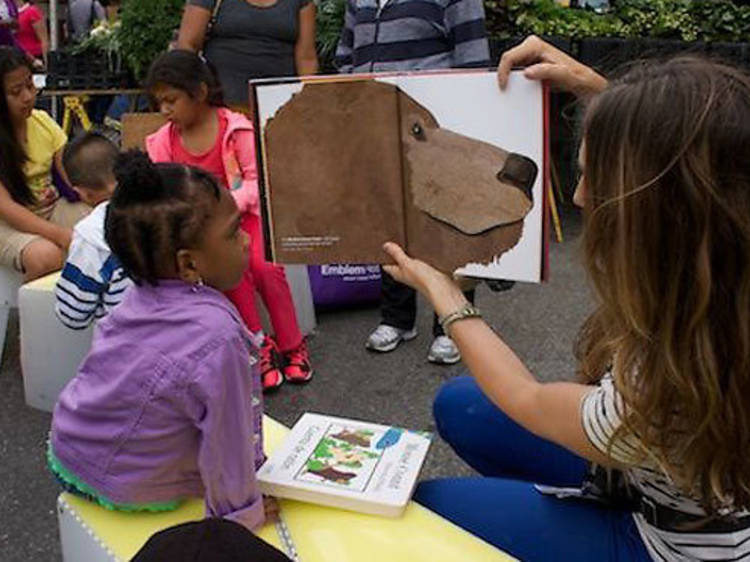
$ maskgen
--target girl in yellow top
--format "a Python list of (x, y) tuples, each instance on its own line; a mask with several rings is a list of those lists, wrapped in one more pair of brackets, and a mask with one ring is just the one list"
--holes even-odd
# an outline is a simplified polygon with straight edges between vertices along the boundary
[(36, 99), (36, 89), (33, 83), (30, 63), (22, 52), (12, 47), (0, 47), (0, 265), (14, 268), (22, 272), (27, 281), (40, 277), (61, 267), (72, 235), (72, 226), (89, 211), (83, 203), (72, 204), (62, 199), (53, 184), (51, 170), (54, 162), (62, 172), (61, 154), (68, 137), (46, 112), (33, 109)]

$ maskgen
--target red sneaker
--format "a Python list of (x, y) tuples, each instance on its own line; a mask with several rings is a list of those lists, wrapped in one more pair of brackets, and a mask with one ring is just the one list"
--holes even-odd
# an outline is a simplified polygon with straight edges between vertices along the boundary
[(283, 370), (285, 379), (289, 382), (299, 384), (309, 382), (313, 375), (313, 370), (311, 366), (306, 342), (304, 339), (301, 344), (295, 349), (285, 353)]
[(279, 352), (275, 342), (272, 338), (266, 336), (260, 350), (260, 366), (263, 391), (266, 392), (276, 389), (282, 385), (284, 381), (284, 377), (280, 368), (281, 364)]

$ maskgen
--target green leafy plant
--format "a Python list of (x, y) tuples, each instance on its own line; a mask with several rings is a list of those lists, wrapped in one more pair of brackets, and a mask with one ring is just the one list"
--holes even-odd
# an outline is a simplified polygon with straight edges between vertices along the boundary
[(119, 34), (121, 46), (122, 57), (137, 79), (143, 78), (151, 62), (168, 47), (169, 42), (179, 25), (184, 4), (184, 0), (124, 0), (121, 7), (121, 25)]
[(487, 32), (492, 37), (505, 39), (517, 33), (515, 23), (506, 0), (484, 0), (485, 18)]
[(700, 34), (702, 39), (708, 41), (727, 41), (731, 42), (742, 41), (747, 41), (750, 36), (750, 5), (742, 5), (736, 4), (730, 0), (694, 0), (691, 6), (691, 14), (694, 20), (700, 23)]
[(577, 39), (585, 37), (622, 35), (622, 23), (614, 16), (607, 14), (602, 15), (586, 10), (581, 10), (566, 8), (558, 4), (553, 0), (536, 0), (529, 11), (518, 2), (512, 7), (516, 14), (515, 20), (517, 25), (528, 32), (543, 35), (555, 35)]
[(119, 21), (112, 24), (106, 21), (101, 21), (94, 28), (90, 30), (88, 36), (74, 46), (71, 51), (73, 54), (88, 53), (92, 53), (103, 54), (107, 59), (109, 71), (114, 73), (122, 71), (122, 65), (120, 33), (121, 24)]
[(344, 26), (344, 20), (346, 8), (346, 0), (321, 0), (317, 6), (316, 27), (317, 31), (316, 38), (316, 42), (319, 59), (323, 70), (329, 72), (336, 70), (333, 63), (336, 49), (338, 44), (341, 32)]
[(488, 28), (490, 35), (500, 37), (531, 34), (565, 37), (575, 39), (594, 37), (645, 37), (691, 41), (746, 41), (750, 34), (750, 6), (736, 4), (730, 0), (616, 0), (611, 11), (602, 15), (588, 10), (566, 8), (551, 0), (486, 0)]
[(668, 39), (681, 39), (687, 41), (693, 41), (697, 39), (701, 28), (691, 15), (691, 8), (692, 0), (619, 0), (616, 6), (617, 17), (621, 19), (629, 36), (638, 36)]
[(526, 35), (531, 33), (546, 36), (560, 36), (575, 39), (604, 36), (623, 36), (626, 32), (623, 22), (613, 14), (598, 14), (588, 10), (574, 9), (561, 6), (553, 0), (534, 0), (530, 2), (522, 0), (508, 0), (507, 8), (514, 26), (515, 35)]

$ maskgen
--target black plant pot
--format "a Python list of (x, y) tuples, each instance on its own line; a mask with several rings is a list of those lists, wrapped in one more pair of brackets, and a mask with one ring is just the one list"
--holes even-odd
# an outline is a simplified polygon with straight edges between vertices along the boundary
[(706, 50), (706, 44), (702, 42), (687, 42), (679, 40), (644, 38), (634, 38), (630, 39), (601, 37), (581, 40), (579, 55), (582, 62), (602, 72), (609, 73), (636, 60), (652, 58), (666, 58), (683, 54), (704, 54)]
[[(526, 37), (524, 36), (514, 36), (507, 38), (499, 38), (495, 37), (489, 39), (490, 59), (492, 66), (496, 66), (500, 58), (505, 51), (520, 44)], [(574, 55), (574, 45), (572, 39), (556, 36), (545, 36), (543, 39), (557, 48), (569, 54)]]
[(666, 58), (681, 55), (700, 54), (705, 54), (707, 45), (703, 42), (689, 42), (678, 40), (644, 38), (636, 40), (637, 58)]
[(634, 42), (628, 39), (608, 37), (599, 37), (597, 38), (585, 38), (580, 41), (579, 50), (579, 60), (585, 64), (594, 68), (600, 72), (608, 73), (620, 66), (632, 60), (637, 52)]
[(489, 38), (488, 42), (490, 54), (490, 60), (491, 66), (496, 66), (499, 62), (499, 60), (503, 53), (507, 48), (508, 39), (502, 38), (492, 37), (494, 38)]
[(93, 53), (83, 53), (75, 54), (64, 51), (51, 51), (48, 57), (48, 72), (46, 88), (57, 90), (94, 90), (119, 89), (131, 86), (134, 82), (130, 73), (126, 71), (114, 72), (110, 70), (106, 57)]
[(708, 53), (711, 58), (727, 63), (739, 66), (750, 67), (750, 45), (747, 43), (716, 42), (708, 44)]
[(542, 39), (551, 44), (557, 48), (570, 55), (575, 55), (574, 48), (574, 41), (569, 38), (557, 36), (543, 36)]

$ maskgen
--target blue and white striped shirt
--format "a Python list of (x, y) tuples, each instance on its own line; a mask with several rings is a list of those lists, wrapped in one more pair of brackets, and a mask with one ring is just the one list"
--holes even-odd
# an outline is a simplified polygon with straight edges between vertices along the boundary
[(88, 327), (94, 319), (98, 319), (106, 315), (112, 308), (120, 303), (126, 290), (131, 286), (132, 282), (126, 275), (117, 258), (111, 252), (104, 238), (104, 221), (106, 214), (107, 202), (99, 205), (85, 218), (76, 225), (68, 256), (55, 289), (56, 302), (55, 311), (58, 318), (68, 327), (78, 330)]
[(336, 64), (341, 72), (379, 72), (453, 68), (489, 67), (489, 49), (486, 35), (484, 10), (482, 0), (381, 0), (382, 5), (378, 5), (378, 0), (347, 0), (345, 23), (336, 53)]

